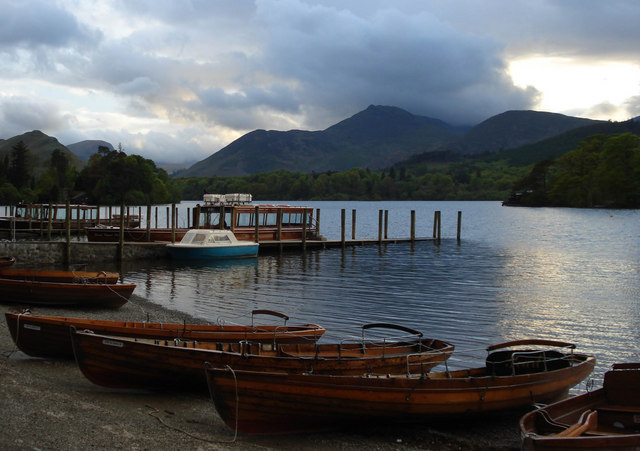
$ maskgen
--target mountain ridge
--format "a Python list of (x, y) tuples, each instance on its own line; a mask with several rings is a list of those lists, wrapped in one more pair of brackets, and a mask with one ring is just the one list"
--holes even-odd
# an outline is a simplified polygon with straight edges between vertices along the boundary
[(99, 147), (107, 147), (111, 151), (115, 150), (112, 144), (105, 141), (99, 140), (86, 140), (71, 144), (66, 147), (73, 153), (87, 162), (91, 156), (91, 155), (98, 152)]
[[(524, 147), (520, 152), (535, 153), (524, 158), (536, 159), (536, 153), (545, 154), (544, 150), (537, 149), (534, 144), (584, 127), (593, 126), (610, 127), (609, 122), (566, 116), (561, 114), (528, 110), (510, 110), (492, 117), (473, 127), (456, 127), (438, 119), (416, 115), (397, 107), (376, 105), (371, 106), (321, 131), (294, 130), (284, 131), (258, 129), (247, 133), (213, 154), (185, 169), (174, 172), (171, 177), (210, 176), (214, 175), (229, 176), (244, 175), (281, 170), (310, 173), (315, 172), (340, 171), (358, 167), (373, 169), (384, 169), (424, 153), (450, 151), (460, 155), (486, 153), (499, 153)], [(111, 143), (99, 140), (86, 140), (66, 146), (37, 130), (7, 139), (0, 139), (0, 156), (6, 155), (18, 141), (23, 140), (37, 158), (38, 172), (43, 168), (55, 147), (69, 153), (71, 163), (81, 169), (101, 145), (113, 150)], [(576, 141), (567, 137), (566, 146)]]
[(0, 159), (10, 155), (13, 147), (21, 141), (28, 147), (31, 154), (35, 161), (32, 162), (36, 175), (43, 171), (54, 150), (58, 149), (69, 158), (71, 164), (81, 169), (87, 163), (83, 159), (79, 157), (58, 141), (57, 138), (47, 135), (39, 130), (35, 130), (0, 141)]
[(277, 131), (255, 130), (244, 135), (218, 151), (188, 168), (174, 173), (172, 177), (227, 176), (240, 176), (281, 169), (296, 172), (318, 172), (346, 170), (355, 167), (381, 169), (423, 153), (449, 150), (463, 154), (492, 153), (537, 142), (579, 127), (604, 122), (595, 120), (568, 116), (557, 113), (542, 112), (530, 110), (511, 110), (492, 117), (473, 127), (455, 127), (438, 119), (415, 115), (397, 107), (371, 105), (367, 108), (321, 131), (307, 131), (301, 130)]

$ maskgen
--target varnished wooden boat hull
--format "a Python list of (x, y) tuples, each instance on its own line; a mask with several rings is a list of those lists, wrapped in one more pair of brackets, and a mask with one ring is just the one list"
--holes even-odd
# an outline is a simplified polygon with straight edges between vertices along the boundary
[(100, 334), (163, 339), (183, 338), (203, 341), (236, 342), (244, 341), (290, 343), (303, 342), (316, 342), (326, 330), (315, 324), (281, 326), (275, 325), (256, 325), (252, 326), (226, 325), (167, 324), (144, 322), (98, 320), (94, 319), (60, 317), (13, 313), (5, 313), (7, 324), (12, 337), (19, 349), (30, 356), (56, 358), (74, 358), (70, 330), (70, 325), (79, 330), (87, 329)]
[(101, 271), (70, 271), (48, 270), (20, 269), (0, 268), (0, 279), (22, 280), (26, 281), (39, 282), (74, 283), (107, 283), (114, 284), (118, 282), (119, 274)]
[(118, 308), (128, 301), (136, 286), (135, 284), (117, 284), (117, 274), (101, 273), (82, 273), (76, 272), (1, 270), (0, 275), (0, 298), (2, 302), (32, 305), (64, 306), (105, 307)]
[(398, 421), (418, 422), (463, 415), (488, 413), (526, 407), (535, 402), (547, 402), (565, 395), (569, 389), (587, 377), (593, 370), (596, 360), (592, 357), (574, 354), (574, 366), (551, 371), (511, 376), (495, 376), (487, 374), (487, 370), (482, 368), (445, 373), (430, 373), (423, 377), (350, 377), (326, 375), (300, 375), (245, 371), (234, 368), (231, 364), (228, 368), (208, 368), (206, 372), (213, 401), (222, 419), (231, 427), (242, 433), (257, 434), (290, 433), (318, 430), (339, 427), (351, 422)]
[[(309, 372), (327, 374), (406, 373), (408, 362), (414, 370), (426, 372), (450, 356), (454, 346), (440, 340), (422, 339), (404, 344), (371, 344), (364, 352), (360, 345), (346, 346), (327, 344), (313, 344), (279, 345), (275, 348), (266, 344), (221, 344), (185, 342), (180, 343), (144, 341), (131, 338), (106, 336), (77, 331), (72, 336), (76, 360), (83, 374), (95, 384), (113, 388), (130, 388), (192, 390), (207, 391), (204, 369), (205, 362), (213, 365), (264, 371), (279, 371), (297, 373)], [(318, 350), (317, 357), (314, 349)]]
[[(524, 415), (520, 421), (520, 426), (524, 450), (640, 450), (640, 363), (633, 366), (621, 365), (606, 373), (602, 388), (560, 401)], [(597, 421), (594, 427), (590, 427), (577, 436), (561, 436), (573, 425), (580, 425), (580, 418), (585, 413), (596, 412)]]
[(15, 258), (10, 256), (6, 256), (8, 257), (0, 257), (0, 268), (5, 268), (10, 266), (14, 264), (15, 262)]

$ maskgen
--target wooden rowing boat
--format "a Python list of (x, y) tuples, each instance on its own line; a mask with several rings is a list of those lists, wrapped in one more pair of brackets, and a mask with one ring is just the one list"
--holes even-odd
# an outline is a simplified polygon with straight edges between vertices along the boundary
[(614, 364), (612, 370), (605, 372), (603, 387), (563, 400), (526, 414), (520, 421), (520, 428), (523, 439), (523, 450), (578, 450), (582, 449), (605, 450), (640, 449), (640, 363)]
[[(426, 372), (449, 357), (454, 346), (442, 340), (418, 338), (402, 341), (369, 341), (363, 338), (360, 342), (328, 344), (279, 344), (275, 346), (271, 343), (210, 343), (176, 340), (163, 341), (101, 335), (88, 332), (74, 331), (72, 338), (76, 360), (83, 374), (95, 384), (113, 388), (134, 388), (188, 390), (207, 390), (204, 368), (205, 362), (218, 366), (230, 365), (236, 368), (260, 371), (280, 371), (290, 373), (344, 374), (393, 373), (406, 373), (409, 369)], [(366, 324), (363, 330), (373, 327)], [(384, 324), (388, 327), (403, 327)]]
[(225, 423), (240, 433), (290, 433), (335, 428), (349, 423), (401, 421), (417, 422), (450, 417), (457, 418), (461, 415), (482, 414), (520, 408), (539, 402), (548, 402), (562, 396), (591, 373), (595, 364), (595, 357), (575, 353), (554, 351), (535, 351), (521, 347), (536, 344), (566, 346), (568, 343), (534, 340), (525, 340), (492, 346), (490, 350), (516, 346), (513, 350), (489, 354), (486, 367), (415, 375), (349, 377), (333, 375), (291, 374), (249, 371), (231, 365), (206, 368), (206, 372), (211, 395), (216, 408)]
[[(74, 358), (69, 327), (73, 326), (80, 330), (88, 329), (100, 334), (162, 339), (172, 339), (177, 338), (204, 341), (235, 342), (246, 341), (280, 343), (316, 342), (326, 330), (316, 324), (287, 325), (288, 316), (281, 313), (268, 310), (253, 310), (251, 325), (227, 325), (222, 323), (213, 325), (119, 321), (34, 315), (29, 313), (5, 313), (7, 324), (12, 337), (19, 349), (30, 356), (56, 358)], [(268, 314), (284, 319), (284, 325), (253, 325), (253, 315)]]
[(5, 257), (0, 257), (0, 268), (4, 268), (13, 265), (15, 262), (15, 258), (11, 256), (3, 256)]
[(0, 298), (3, 302), (33, 305), (62, 306), (104, 307), (119, 307), (128, 301), (136, 286), (135, 284), (123, 284), (117, 282), (119, 274), (115, 273), (76, 271), (62, 271), (7, 269), (0, 269)]
[(47, 270), (23, 269), (10, 269), (2, 268), (0, 271), (0, 279), (6, 279), (45, 282), (68, 283), (107, 283), (114, 284), (118, 282), (119, 274), (102, 271), (75, 271)]

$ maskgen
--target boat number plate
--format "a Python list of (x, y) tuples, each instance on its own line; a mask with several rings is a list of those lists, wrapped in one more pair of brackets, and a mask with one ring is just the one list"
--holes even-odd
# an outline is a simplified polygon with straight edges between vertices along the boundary
[(26, 329), (28, 329), (36, 331), (40, 331), (41, 329), (41, 327), (37, 325), (28, 324), (24, 324), (23, 327)]
[(107, 339), (103, 339), (102, 343), (105, 345), (117, 347), (123, 348), (123, 343), (121, 342)]

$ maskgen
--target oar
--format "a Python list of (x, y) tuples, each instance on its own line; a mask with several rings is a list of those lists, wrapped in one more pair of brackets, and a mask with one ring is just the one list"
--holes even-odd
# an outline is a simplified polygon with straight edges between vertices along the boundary
[(590, 429), (594, 428), (597, 424), (597, 411), (586, 410), (581, 416), (578, 422), (570, 426), (566, 429), (554, 435), (556, 437), (577, 437)]

